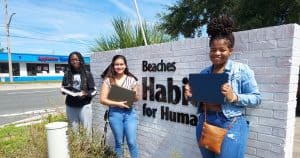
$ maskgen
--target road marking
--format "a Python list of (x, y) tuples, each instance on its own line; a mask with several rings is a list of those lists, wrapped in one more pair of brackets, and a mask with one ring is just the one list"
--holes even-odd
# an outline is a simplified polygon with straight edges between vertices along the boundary
[(13, 94), (29, 94), (42, 93), (55, 92), (57, 92), (57, 90), (51, 90), (49, 91), (37, 91), (23, 92), (14, 92), (6, 93), (10, 95)]
[(45, 109), (39, 110), (29, 111), (21, 113), (5, 114), (0, 115), (0, 117), (5, 117), (18, 116), (22, 115), (35, 114), (49, 113), (50, 112), (58, 111), (58, 109), (66, 108), (64, 106), (62, 107), (53, 108), (49, 109)]

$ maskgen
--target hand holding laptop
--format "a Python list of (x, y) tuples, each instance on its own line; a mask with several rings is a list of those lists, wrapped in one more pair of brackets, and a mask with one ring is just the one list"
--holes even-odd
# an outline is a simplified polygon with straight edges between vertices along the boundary
[(184, 93), (184, 95), (186, 99), (187, 100), (188, 100), (192, 97), (192, 93), (191, 88), (189, 82), (189, 81), (186, 77), (183, 79), (183, 83), (185, 84)]
[(233, 103), (231, 102), (236, 102), (238, 99), (237, 95), (234, 93), (232, 87), (228, 84), (230, 83), (226, 83), (222, 85), (221, 88), (221, 92), (225, 97), (227, 102)]
[(119, 104), (123, 107), (129, 106), (128, 107), (129, 109), (130, 105), (131, 107), (134, 101), (135, 93), (136, 92), (114, 85), (112, 85), (110, 89), (110, 91), (108, 95), (108, 99), (119, 102), (122, 102)]

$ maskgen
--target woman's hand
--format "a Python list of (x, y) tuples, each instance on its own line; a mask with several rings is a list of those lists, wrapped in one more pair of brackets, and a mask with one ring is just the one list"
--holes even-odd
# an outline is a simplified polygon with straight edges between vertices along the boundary
[(87, 92), (83, 91), (81, 91), (79, 95), (81, 97), (85, 97), (87, 94)]
[(228, 84), (230, 83), (226, 83), (222, 85), (221, 88), (221, 93), (225, 96), (227, 101), (231, 103), (234, 102), (236, 102), (238, 99), (237, 95), (234, 93), (232, 87)]
[(122, 102), (118, 102), (118, 106), (121, 108), (128, 108), (126, 109), (130, 108), (127, 104), (126, 106), (127, 101), (120, 101)]
[(185, 90), (184, 94), (186, 99), (189, 100), (187, 99), (192, 97), (192, 93), (191, 88), (189, 84), (186, 84), (185, 86)]

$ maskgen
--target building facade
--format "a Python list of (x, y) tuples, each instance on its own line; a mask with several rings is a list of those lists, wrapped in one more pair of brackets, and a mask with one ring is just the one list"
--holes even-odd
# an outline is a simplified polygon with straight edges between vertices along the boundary
[[(12, 53), (12, 64), (13, 78), (15, 82), (38, 81), (48, 81), (61, 80), (68, 63), (68, 56), (56, 55), (31, 54), (23, 53)], [(0, 76), (1, 82), (9, 82), (8, 56), (6, 52), (2, 52), (0, 55)], [(84, 60), (87, 67), (89, 69), (90, 57), (84, 57)]]

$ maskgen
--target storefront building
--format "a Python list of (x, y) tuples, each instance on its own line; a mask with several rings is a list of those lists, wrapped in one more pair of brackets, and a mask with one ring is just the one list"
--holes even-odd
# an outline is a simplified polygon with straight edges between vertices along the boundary
[[(14, 82), (38, 81), (50, 81), (61, 80), (68, 63), (68, 56), (54, 55), (31, 54), (19, 53), (12, 53), (12, 66), (13, 76)], [(8, 56), (6, 52), (2, 52), (0, 55), (0, 76), (1, 82), (9, 82)], [(90, 59), (89, 57), (83, 57), (87, 68), (89, 69)]]

